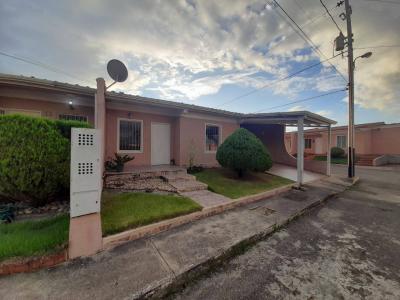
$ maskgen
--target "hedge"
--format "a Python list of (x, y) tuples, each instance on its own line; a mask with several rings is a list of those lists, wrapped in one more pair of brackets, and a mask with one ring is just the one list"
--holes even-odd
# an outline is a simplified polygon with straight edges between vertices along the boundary
[(345, 156), (345, 152), (342, 148), (338, 147), (332, 147), (331, 150), (331, 157), (334, 158), (341, 158)]
[(229, 168), (237, 172), (240, 178), (246, 170), (263, 172), (270, 169), (272, 165), (272, 160), (268, 151), (262, 142), (251, 132), (243, 128), (239, 128), (224, 141), (218, 148), (216, 156), (217, 161), (219, 162), (221, 166)]
[(54, 199), (57, 194), (61, 191), (65, 191), (69, 186), (69, 170), (70, 152), (69, 131), (71, 127), (88, 127), (89, 124), (66, 121), (58, 121), (41, 118), (19, 115), (5, 115), (0, 117), (0, 198), (4, 198), (16, 201), (29, 201), (36, 206), (42, 205)]

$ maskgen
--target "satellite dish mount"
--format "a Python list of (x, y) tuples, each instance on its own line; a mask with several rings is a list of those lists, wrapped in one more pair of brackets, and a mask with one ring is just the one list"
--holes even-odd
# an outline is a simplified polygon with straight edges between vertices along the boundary
[(123, 82), (127, 79), (128, 75), (128, 71), (125, 65), (120, 61), (116, 59), (111, 59), (107, 64), (107, 71), (109, 75), (114, 81), (113, 83), (106, 87), (106, 89), (110, 88), (112, 86), (116, 83), (119, 82)]

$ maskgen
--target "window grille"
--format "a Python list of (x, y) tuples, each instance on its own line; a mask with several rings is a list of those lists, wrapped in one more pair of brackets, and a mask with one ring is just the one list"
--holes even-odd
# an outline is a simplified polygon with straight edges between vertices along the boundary
[(311, 149), (312, 147), (312, 140), (307, 138), (305, 140), (305, 149)]
[(119, 120), (119, 151), (142, 151), (142, 121), (124, 120)]
[(206, 125), (206, 151), (216, 151), (219, 145), (220, 137), (220, 129), (218, 126), (212, 125)]
[(347, 146), (347, 139), (345, 135), (340, 135), (342, 136), (337, 136), (337, 147), (344, 148), (348, 147)]
[(75, 115), (64, 114), (60, 114), (59, 117), (59, 119), (64, 120), (79, 121), (83, 122), (87, 122), (87, 116)]

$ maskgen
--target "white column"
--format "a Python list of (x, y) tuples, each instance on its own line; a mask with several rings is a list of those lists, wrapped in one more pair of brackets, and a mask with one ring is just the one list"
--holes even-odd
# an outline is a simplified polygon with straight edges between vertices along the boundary
[(303, 180), (304, 162), (304, 122), (303, 118), (299, 118), (301, 119), (298, 119), (297, 148), (297, 182), (299, 186), (303, 184)]
[(331, 176), (331, 126), (329, 123), (328, 129), (327, 146), (327, 170), (326, 174), (329, 176)]
[(97, 86), (97, 90), (95, 96), (95, 128), (100, 130), (100, 157), (101, 175), (103, 172), (105, 157), (105, 145), (106, 141), (105, 137), (106, 123), (106, 113), (105, 92), (106, 88), (105, 86), (105, 82), (103, 78), (96, 78)]

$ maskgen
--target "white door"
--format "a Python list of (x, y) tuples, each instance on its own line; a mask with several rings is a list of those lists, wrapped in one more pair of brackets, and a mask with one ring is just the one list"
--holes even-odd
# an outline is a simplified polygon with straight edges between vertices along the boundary
[(315, 154), (322, 154), (322, 138), (316, 138), (315, 141)]
[(170, 164), (170, 149), (171, 145), (170, 142), (171, 138), (170, 129), (170, 125), (162, 123), (152, 123), (151, 126), (151, 164), (153, 165)]

